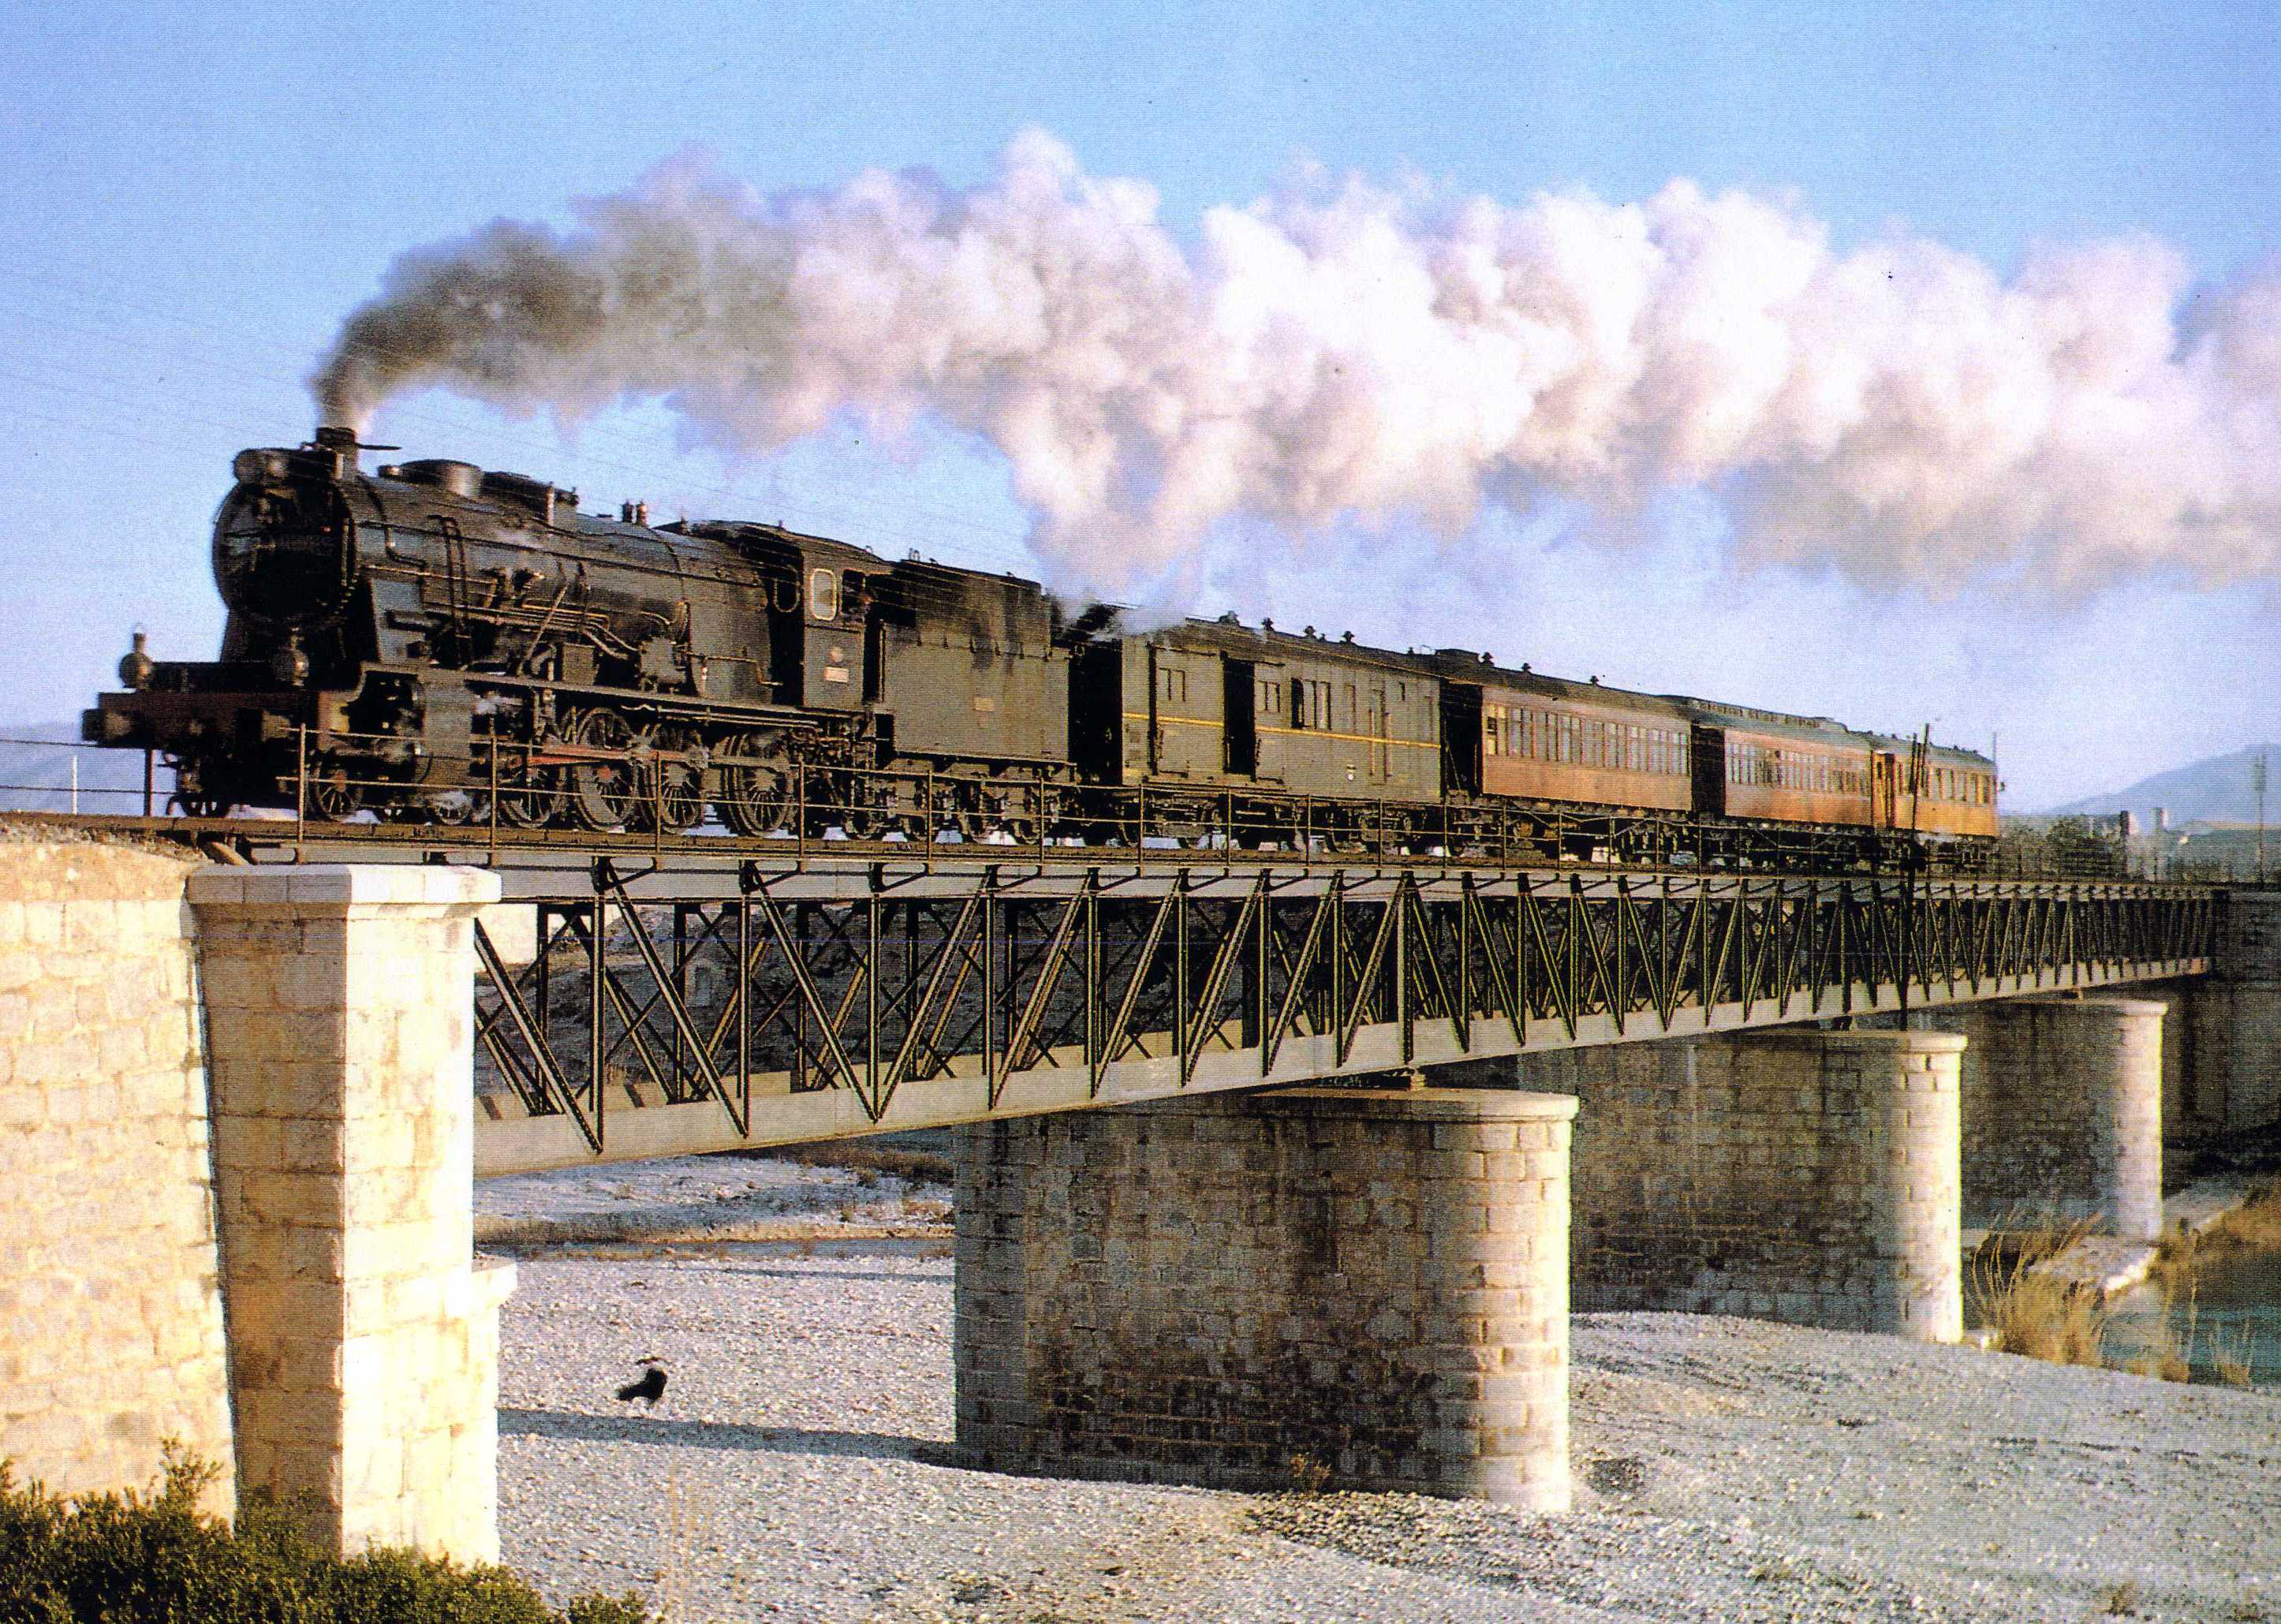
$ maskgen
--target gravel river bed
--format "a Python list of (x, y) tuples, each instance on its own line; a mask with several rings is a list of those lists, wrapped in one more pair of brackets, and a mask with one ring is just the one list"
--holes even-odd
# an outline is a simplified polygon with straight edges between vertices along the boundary
[[(554, 1596), (636, 1590), (669, 1619), (1055, 1620), (2176, 1619), (2281, 1620), (2281, 1401), (2269, 1395), (2040, 1364), (1992, 1353), (1705, 1316), (1580, 1314), (1574, 1321), (1573, 1427), (1578, 1510), (1560, 1519), (1407, 1496), (1235, 1493), (1001, 1476), (943, 1465), (953, 1427), (948, 1241), (849, 1234), (821, 1241), (635, 1241), (528, 1250), (505, 1315), (499, 1451), (504, 1558)], [(653, 1413), (617, 1404), (611, 1392), (646, 1355), (663, 1360), (671, 1380)], [(861, 1227), (841, 1174), (817, 1172), (838, 1225)], [(862, 1188), (899, 1212), (910, 1191)], [(770, 1185), (770, 1209), (800, 1204)]]

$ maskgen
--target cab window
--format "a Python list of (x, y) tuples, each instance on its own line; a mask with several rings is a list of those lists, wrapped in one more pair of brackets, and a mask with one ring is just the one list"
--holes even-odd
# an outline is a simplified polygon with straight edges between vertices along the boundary
[(825, 622), (837, 620), (839, 611), (839, 588), (836, 573), (830, 568), (819, 568), (812, 570), (809, 577), (808, 607), (810, 617), (816, 621)]

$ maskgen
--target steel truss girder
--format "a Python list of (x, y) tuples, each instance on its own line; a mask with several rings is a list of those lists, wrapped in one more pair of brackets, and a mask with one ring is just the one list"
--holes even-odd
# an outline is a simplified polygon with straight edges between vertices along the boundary
[[(594, 863), (583, 894), (539, 897), (538, 955), (517, 968), (479, 928), (476, 1032), (483, 1056), (523, 1113), (480, 1125), (483, 1171), (661, 1152), (659, 1107), (674, 1116), (671, 1148), (718, 1148), (1432, 1064), (1560, 1047), (1699, 1033), (2200, 972), (2215, 934), (2215, 893), (2122, 883), (1771, 877), (1694, 873), (1522, 874), (1091, 869), (862, 867), (820, 892), (813, 876), (743, 864), (731, 885), (622, 869)], [(630, 1145), (610, 1137), (641, 1106)]]

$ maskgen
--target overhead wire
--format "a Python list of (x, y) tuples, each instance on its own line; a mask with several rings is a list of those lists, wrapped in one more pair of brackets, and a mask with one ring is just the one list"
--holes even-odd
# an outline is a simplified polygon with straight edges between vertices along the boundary
[[(388, 406), (391, 416), (431, 422), (452, 430), (525, 445), (535, 452), (644, 479), (692, 487), (735, 500), (752, 500), (748, 491), (598, 454), (577, 445), (545, 441), (491, 423), (470, 426), (447, 415), (402, 401)], [(1002, 527), (969, 514), (872, 491), (862, 493), (838, 491), (829, 499), (806, 498), (810, 511), (853, 507), (857, 511), (893, 512), (903, 521), (967, 531), (967, 545), (1028, 571), (1039, 568), (1043, 561), (1005, 541)], [(105, 314), (125, 307), (205, 335), (220, 325), (55, 278), (13, 271), (11, 275), (94, 305)], [(177, 353), (122, 336), (113, 328), (94, 326), (19, 303), (18, 312), (46, 324), (110, 344), (159, 356)], [(240, 360), (218, 365), (246, 379), (301, 389), (306, 380), (245, 367)], [(581, 427), (578, 438), (598, 437), (639, 446), (639, 436), (606, 425), (588, 424)], [(900, 525), (873, 520), (870, 528), (906, 541), (923, 539), (941, 546), (944, 539), (935, 532), (918, 538)], [(282, 355), (290, 352), (271, 334), (242, 325), (238, 329), (255, 343)], [(780, 468), (769, 470), (769, 482), (779, 497), (788, 482)], [(383, 346), (364, 344), (354, 348), (383, 357), (396, 353)]]

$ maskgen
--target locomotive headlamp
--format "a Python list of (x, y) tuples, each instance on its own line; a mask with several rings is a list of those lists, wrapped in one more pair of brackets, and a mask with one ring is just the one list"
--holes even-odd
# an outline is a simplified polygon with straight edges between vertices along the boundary
[(286, 458), (283, 453), (272, 450), (248, 449), (239, 452), (233, 460), (233, 474), (239, 483), (251, 485), (280, 482), (285, 477), (287, 470)]
[(147, 633), (138, 629), (133, 631), (130, 652), (119, 661), (118, 673), (122, 685), (130, 690), (141, 690), (150, 682), (155, 665), (147, 652)]
[(289, 636), (289, 639), (273, 653), (270, 662), (271, 673), (282, 686), (300, 686), (309, 679), (311, 668), (308, 657), (299, 646), (298, 637)]

